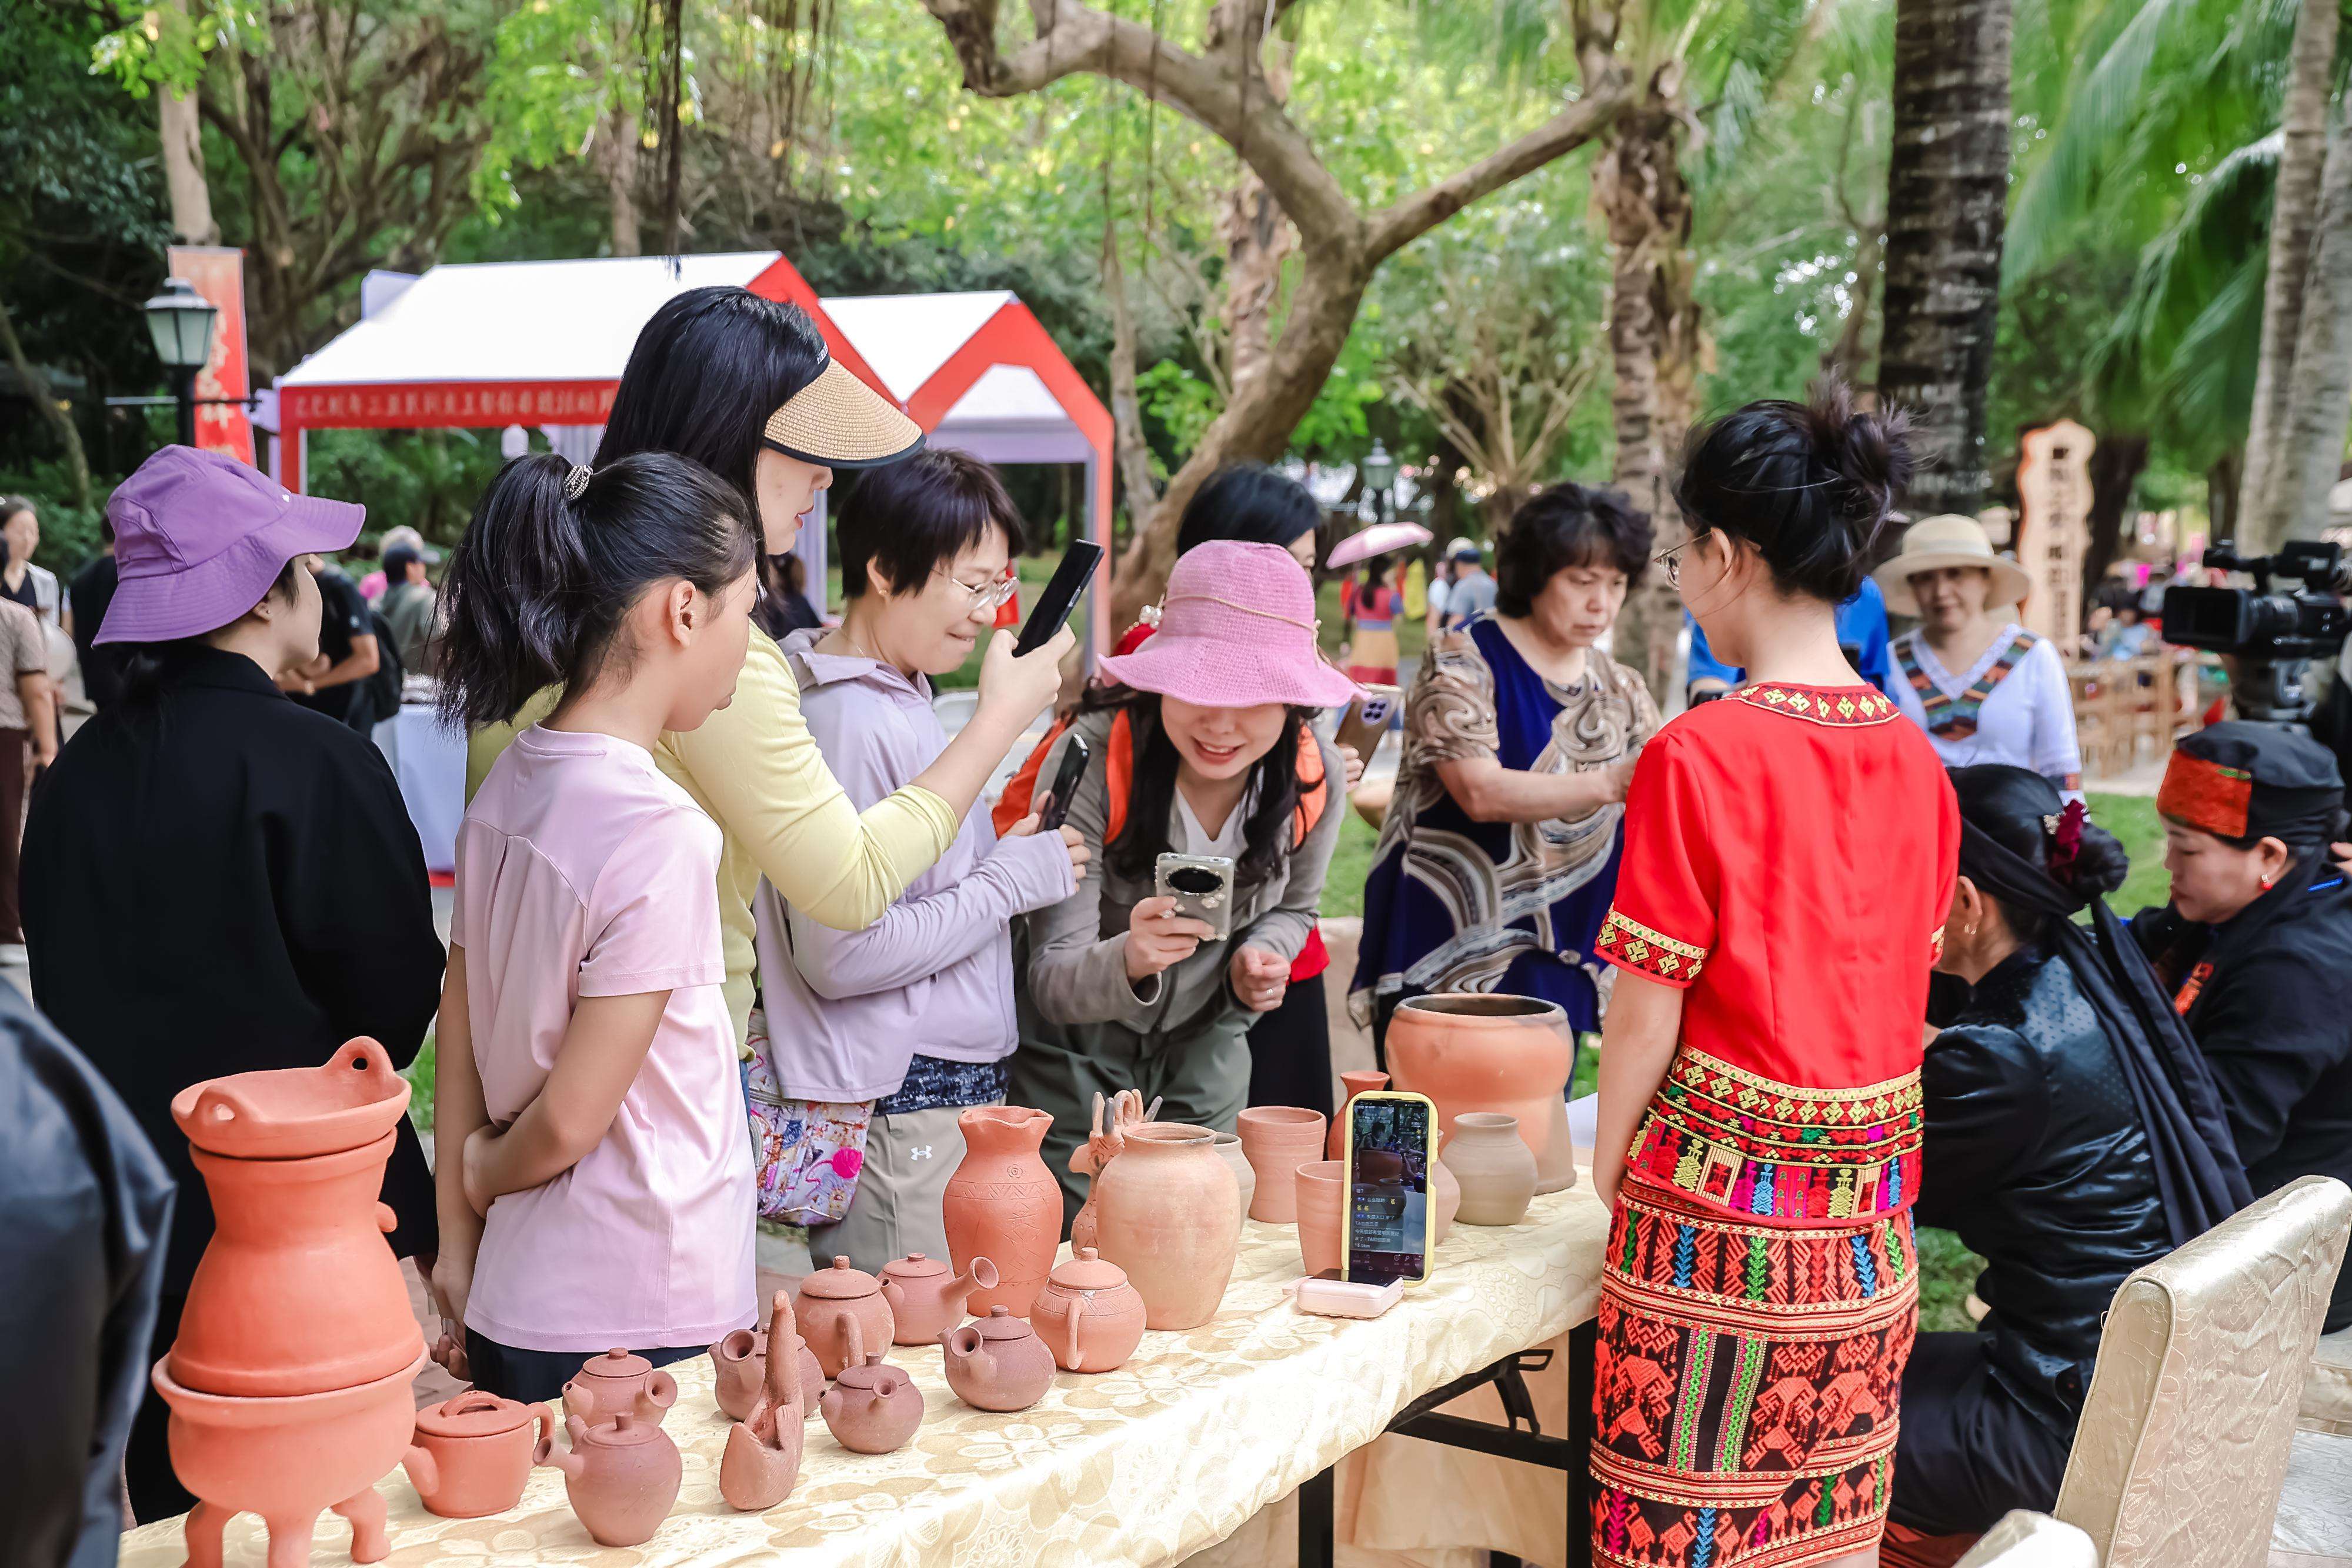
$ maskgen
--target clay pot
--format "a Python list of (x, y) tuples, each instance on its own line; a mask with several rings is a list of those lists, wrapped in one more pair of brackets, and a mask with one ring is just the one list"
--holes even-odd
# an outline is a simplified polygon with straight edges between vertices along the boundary
[[(805, 1442), (805, 1416), (799, 1355), (782, 1354), (765, 1366), (762, 1384), (751, 1414), (730, 1426), (721, 1461), (719, 1479), (720, 1493), (730, 1506), (743, 1511), (762, 1511), (782, 1501), (797, 1481)], [(779, 1290), (773, 1295), (768, 1334), (771, 1342), (790, 1346), (798, 1342), (789, 1292)]]
[(553, 1414), (546, 1405), (527, 1405), (476, 1389), (415, 1413), (414, 1438), (403, 1464), (426, 1510), (446, 1518), (477, 1518), (502, 1512), (517, 1505), (531, 1468), (536, 1440), (552, 1438)]
[(555, 1450), (551, 1438), (541, 1439), (534, 1450), (534, 1459), (563, 1470), (570, 1505), (593, 1539), (602, 1546), (623, 1547), (642, 1544), (655, 1534), (676, 1501), (682, 1478), (682, 1460), (676, 1446), (660, 1426), (641, 1421), (624, 1412), (606, 1424), (593, 1426), (573, 1415), (564, 1423), (572, 1443), (569, 1451)]
[(1396, 1088), (1426, 1094), (1437, 1105), (1444, 1132), (1454, 1135), (1458, 1117), (1467, 1111), (1512, 1114), (1537, 1163), (1538, 1194), (1564, 1190), (1575, 1180), (1563, 1094), (1574, 1063), (1574, 1044), (1561, 1009), (1553, 1004), (1508, 994), (1441, 994), (1419, 996), (1399, 1005), (1392, 1018), (1386, 1046)]
[[(1347, 1101), (1350, 1103), (1359, 1094), (1388, 1089), (1391, 1076), (1385, 1071), (1368, 1070), (1342, 1072), (1339, 1077), (1348, 1092)], [(1337, 1160), (1343, 1157), (1348, 1137), (1349, 1115), (1345, 1103), (1331, 1122), (1325, 1144), (1325, 1158)]]
[(974, 1258), (968, 1269), (954, 1272), (946, 1262), (914, 1253), (884, 1266), (880, 1273), (882, 1292), (893, 1314), (893, 1342), (903, 1345), (930, 1344), (963, 1320), (965, 1300), (975, 1289), (989, 1289), (998, 1285), (1001, 1279), (992, 1261), (984, 1257)]
[(1145, 1304), (1120, 1268), (1100, 1258), (1096, 1247), (1078, 1248), (1071, 1259), (1057, 1266), (1034, 1302), (1030, 1320), (1062, 1370), (1097, 1373), (1115, 1369), (1135, 1352), (1145, 1327)]
[(816, 1356), (824, 1377), (837, 1378), (845, 1368), (858, 1365), (872, 1348), (875, 1353), (893, 1342), (894, 1321), (892, 1310), (877, 1278), (853, 1267), (846, 1257), (835, 1257), (832, 1268), (814, 1271), (803, 1279), (793, 1305), (802, 1332)]
[(1534, 1155), (1518, 1135), (1516, 1118), (1496, 1112), (1465, 1112), (1456, 1119), (1453, 1136), (1444, 1146), (1442, 1167), (1457, 1178), (1461, 1194), (1459, 1218), (1465, 1223), (1485, 1226), (1512, 1226), (1524, 1218), (1537, 1187), (1538, 1176)]
[(895, 1451), (909, 1439), (920, 1423), (924, 1409), (923, 1396), (905, 1371), (886, 1364), (879, 1352), (868, 1354), (862, 1364), (846, 1368), (821, 1400), (820, 1410), (829, 1429), (842, 1447), (860, 1453), (879, 1454)]
[(258, 1070), (205, 1080), (179, 1091), (170, 1104), (175, 1122), (196, 1149), (232, 1158), (281, 1160), (339, 1152), (368, 1146), (394, 1130), (408, 1106), (412, 1090), (375, 1039), (361, 1037), (346, 1043), (317, 1068)]
[(1321, 1161), (1300, 1165), (1297, 1173), (1297, 1232), (1305, 1274), (1311, 1276), (1341, 1267), (1341, 1218), (1345, 1194), (1344, 1164), (1338, 1161)]
[(577, 1416), (593, 1426), (609, 1423), (626, 1414), (639, 1426), (658, 1426), (678, 1394), (675, 1380), (668, 1372), (655, 1369), (648, 1361), (619, 1347), (586, 1360), (579, 1373), (562, 1386), (562, 1402), (567, 1418)]
[(398, 1262), (385, 1237), (396, 1223), (392, 1210), (377, 1200), (395, 1136), (386, 1131), (366, 1146), (315, 1156), (252, 1160), (191, 1151), (215, 1210), (215, 1231), (196, 1268), (169, 1361), (172, 1376), (182, 1387), (204, 1393), (248, 1397), (283, 1397), (354, 1387), (397, 1373), (425, 1349)]
[(1445, 1164), (1440, 1153), (1444, 1142), (1444, 1133), (1433, 1130), (1432, 1157), (1428, 1166), (1429, 1196), (1433, 1207), (1433, 1246), (1443, 1243), (1455, 1221), (1463, 1198), (1462, 1187), (1455, 1175)]
[(400, 1461), (415, 1433), (414, 1378), (427, 1360), (422, 1352), (399, 1372), (360, 1385), (309, 1394), (260, 1398), (216, 1395), (187, 1388), (172, 1376), (167, 1357), (152, 1368), (152, 1384), (170, 1409), (166, 1437), (173, 1471), (200, 1500), (183, 1524), (190, 1564), (220, 1563), (223, 1528), (238, 1511), (259, 1513), (268, 1528), (270, 1568), (297, 1568), (310, 1562), (315, 1517), (329, 1507), (352, 1523), (352, 1561), (376, 1563), (388, 1553), (385, 1502), (373, 1485)]
[(1254, 1197), (1256, 1182), (1255, 1168), (1248, 1162), (1237, 1133), (1219, 1131), (1214, 1134), (1214, 1151), (1234, 1175), (1237, 1185), (1240, 1216), (1245, 1220)]
[[(720, 1413), (732, 1422), (750, 1418), (762, 1396), (776, 1307), (772, 1305), (771, 1330), (736, 1330), (711, 1347), (709, 1353), (714, 1367), (714, 1395)], [(819, 1360), (793, 1325), (789, 1293), (779, 1292), (779, 1302), (787, 1324), (788, 1342), (796, 1352), (803, 1418), (814, 1416), (825, 1380)]]
[(1295, 1222), (1297, 1214), (1293, 1175), (1299, 1165), (1318, 1158), (1325, 1145), (1327, 1119), (1318, 1111), (1293, 1107), (1259, 1107), (1244, 1110), (1238, 1116), (1238, 1135), (1244, 1155), (1257, 1177), (1248, 1216), (1266, 1223), (1287, 1224)]
[[(1038, 1152), (1052, 1120), (1045, 1111), (1024, 1108), (981, 1106), (964, 1110), (958, 1120), (967, 1145), (965, 1156), (943, 1192), (942, 1215), (955, 1272), (968, 1272), (978, 1257), (990, 1258), (1001, 1276), (998, 1285), (971, 1292), (965, 1306), (976, 1314), (1000, 1303), (1024, 1318), (1053, 1265), (1061, 1235), (1062, 1204), (1059, 1187)], [(872, 1343), (887, 1342), (887, 1333)]]
[(1232, 1272), (1238, 1245), (1240, 1215), (1236, 1181), (1215, 1152), (1211, 1130), (1168, 1122), (1147, 1122), (1128, 1131), (1122, 1155), (1099, 1177), (1099, 1254), (1123, 1268), (1145, 1302), (1147, 1328), (1186, 1331), (1205, 1322), (1217, 1311)]
[(982, 1410), (1008, 1413), (1025, 1409), (1038, 1402), (1051, 1385), (1055, 1366), (1054, 1355), (1029, 1321), (1011, 1317), (1007, 1309), (999, 1305), (987, 1317), (941, 1334), (944, 1373), (951, 1390), (966, 1404)]

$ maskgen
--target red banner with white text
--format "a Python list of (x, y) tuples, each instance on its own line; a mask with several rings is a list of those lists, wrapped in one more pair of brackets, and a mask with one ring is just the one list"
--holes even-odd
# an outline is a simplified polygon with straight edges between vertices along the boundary
[(252, 465), (257, 461), (248, 409), (240, 402), (206, 402), (210, 399), (244, 399), (251, 395), (242, 284), (242, 252), (235, 247), (174, 247), (168, 248), (169, 275), (184, 280), (218, 310), (209, 358), (195, 380), (195, 436), (198, 447), (221, 452)]

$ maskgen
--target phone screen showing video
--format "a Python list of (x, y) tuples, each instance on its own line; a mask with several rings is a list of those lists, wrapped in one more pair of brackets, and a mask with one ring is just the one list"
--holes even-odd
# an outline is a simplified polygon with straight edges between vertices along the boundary
[(1347, 1279), (1381, 1286), (1395, 1279), (1417, 1280), (1425, 1277), (1429, 1214), (1430, 1107), (1417, 1100), (1359, 1098), (1349, 1104), (1352, 1160)]

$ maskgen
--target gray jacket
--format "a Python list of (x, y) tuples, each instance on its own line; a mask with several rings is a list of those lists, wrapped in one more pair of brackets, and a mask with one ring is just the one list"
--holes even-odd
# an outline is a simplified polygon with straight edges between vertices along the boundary
[[(1093, 855), (1073, 896), (1024, 916), (1016, 932), (1015, 959), (1024, 1038), (1041, 1034), (1066, 1048), (1088, 1054), (1087, 1042), (1096, 1038), (1162, 1039), (1243, 1032), (1255, 1017), (1234, 994), (1226, 973), (1236, 945), (1255, 946), (1295, 960), (1314, 925), (1325, 874), (1347, 807), (1342, 763), (1332, 747), (1317, 738), (1325, 773), (1323, 810), (1307, 837), (1264, 881), (1238, 889), (1229, 939), (1203, 942), (1191, 957), (1139, 983), (1130, 983), (1124, 969), (1123, 940), (1134, 905), (1154, 895), (1152, 878), (1125, 879), (1108, 868), (1104, 851), (1107, 814), (1106, 763), (1112, 712), (1078, 717), (1048, 753), (1036, 777), (1052, 779), (1070, 732), (1084, 735), (1093, 753), (1066, 820), (1083, 836)], [(1181, 842), (1172, 803), (1168, 839)]]

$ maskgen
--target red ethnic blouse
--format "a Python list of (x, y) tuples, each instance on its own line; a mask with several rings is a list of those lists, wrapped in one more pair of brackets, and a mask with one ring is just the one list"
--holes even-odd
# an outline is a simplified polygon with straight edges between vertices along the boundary
[(1921, 1068), (1927, 982), (1953, 887), (1959, 829), (1956, 798), (1927, 738), (1875, 689), (1758, 684), (1693, 710), (1664, 727), (1643, 752), (1629, 790), (1622, 868), (1595, 951), (1617, 967), (1686, 991), (1678, 1052), (1634, 1139), (1627, 1178), (1677, 1190), (1756, 1219), (1790, 1223), (1867, 1217), (1907, 1206), (1917, 1192)]

